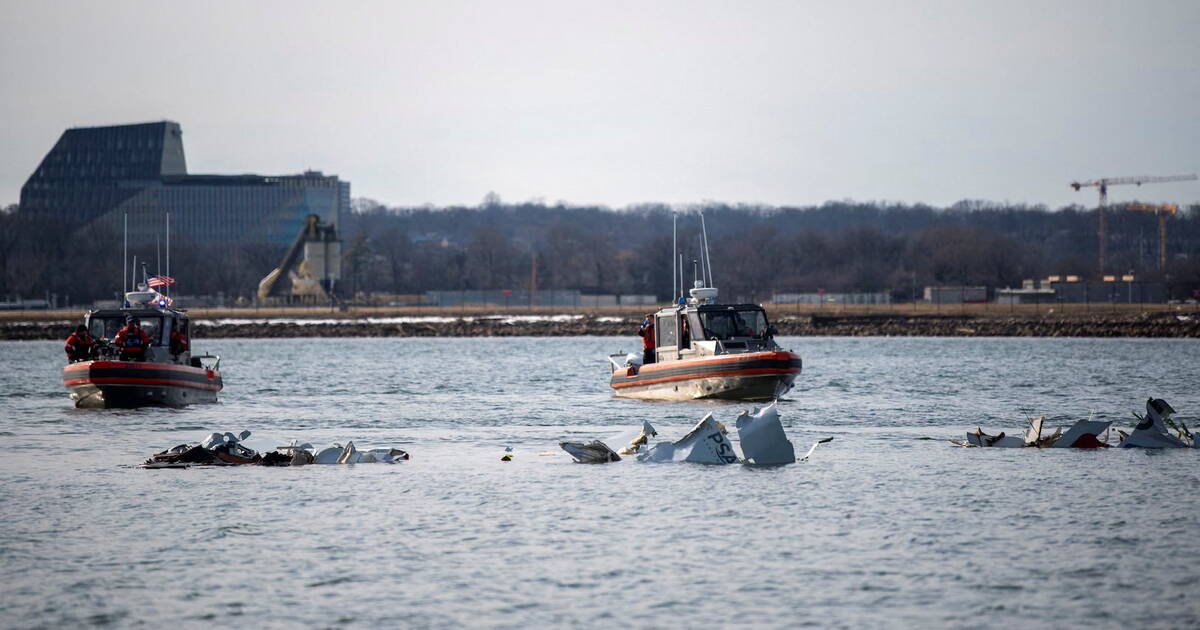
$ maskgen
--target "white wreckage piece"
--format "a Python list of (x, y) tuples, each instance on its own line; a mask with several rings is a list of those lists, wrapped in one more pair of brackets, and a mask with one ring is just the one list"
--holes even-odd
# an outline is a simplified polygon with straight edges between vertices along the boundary
[(1078, 421), (1065, 432), (1060, 429), (1045, 437), (1041, 436), (1045, 416), (1031, 417), (1023, 436), (1010, 436), (1002, 432), (996, 435), (987, 434), (980, 428), (968, 433), (966, 441), (950, 440), (954, 445), (969, 447), (1016, 448), (1101, 448), (1111, 446), (1099, 438), (1111, 427), (1111, 422), (1087, 419)]
[[(643, 446), (647, 444), (650, 437), (657, 436), (657, 432), (652, 425), (644, 421), (640, 430), (624, 432), (603, 440), (594, 440), (588, 443), (576, 442), (560, 442), (560, 447), (574, 458), (577, 463), (608, 463), (622, 460), (620, 455), (629, 455), (635, 453)], [(608, 445), (616, 446), (616, 451)]]
[(794, 447), (785, 434), (775, 403), (761, 409), (757, 409), (750, 413), (743, 411), (734, 422), (738, 431), (743, 458), (746, 463), (758, 465), (777, 465), (795, 463), (796, 459)]
[(337, 444), (315, 453), (312, 443), (298, 443), (294, 441), (287, 445), (274, 447), (260, 446), (262, 453), (246, 445), (251, 431), (243, 431), (237, 435), (230, 433), (212, 433), (196, 446), (183, 444), (153, 455), (142, 464), (142, 468), (188, 468), (194, 466), (256, 465), (267, 466), (298, 466), (316, 463), (339, 464), (368, 463), (392, 463), (409, 459), (408, 453), (398, 448), (379, 448), (362, 451), (358, 450), (352, 442), (345, 447)]
[(800, 461), (796, 459), (794, 447), (784, 432), (777, 408), (774, 403), (763, 408), (739, 414), (735, 422), (741, 445), (741, 455), (728, 437), (728, 430), (709, 413), (684, 436), (675, 442), (662, 442), (649, 446), (649, 438), (658, 435), (653, 426), (644, 422), (640, 431), (630, 431), (608, 439), (589, 442), (562, 442), (559, 446), (579, 463), (603, 463), (620, 461), (622, 455), (638, 453), (637, 462), (687, 462), (718, 465), (742, 463), (749, 465), (781, 465), (807, 460), (817, 445), (831, 441), (832, 437), (819, 440)]
[(1105, 448), (1112, 445), (1100, 439), (1101, 435), (1108, 431), (1112, 423), (1111, 421), (1097, 421), (1089, 419), (1077, 422), (1058, 438), (1049, 445), (1054, 448)]
[[(1176, 426), (1170, 417), (1176, 412), (1165, 400), (1151, 398), (1146, 401), (1146, 416), (1134, 415), (1139, 421), (1130, 434), (1121, 441), (1120, 448), (1185, 448), (1197, 446), (1195, 439), (1183, 422)], [(1167, 427), (1169, 423), (1177, 432), (1177, 436), (1170, 435)]]
[(709, 464), (734, 464), (740, 461), (731, 443), (727, 437), (725, 427), (718, 422), (709, 413), (682, 438), (676, 442), (655, 444), (637, 457), (639, 462), (687, 462)]
[(236, 436), (230, 432), (219, 433), (213, 432), (199, 445), (206, 450), (212, 450), (219, 446), (226, 445), (236, 445), (250, 437), (252, 433), (248, 430), (244, 430)]
[(392, 448), (377, 448), (364, 451), (359, 451), (352, 441), (343, 446), (339, 443), (335, 443), (316, 452), (312, 457), (312, 463), (316, 464), (339, 465), (367, 463), (394, 463), (410, 459), (408, 453), (402, 449)]

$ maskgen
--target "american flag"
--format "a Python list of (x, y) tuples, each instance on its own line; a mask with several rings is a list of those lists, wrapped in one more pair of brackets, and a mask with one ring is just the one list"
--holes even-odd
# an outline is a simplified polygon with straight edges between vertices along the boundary
[(165, 275), (153, 275), (149, 278), (147, 283), (149, 287), (167, 286), (176, 283), (175, 279)]
[(155, 291), (156, 296), (155, 301), (163, 304), (166, 306), (171, 306), (173, 303), (173, 299), (168, 296), (165, 296)]

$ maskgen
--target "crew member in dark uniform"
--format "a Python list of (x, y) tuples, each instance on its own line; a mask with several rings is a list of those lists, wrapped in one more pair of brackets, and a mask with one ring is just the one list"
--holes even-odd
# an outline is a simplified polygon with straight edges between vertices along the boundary
[(84, 361), (90, 359), (96, 343), (95, 339), (91, 337), (85, 325), (79, 325), (74, 332), (66, 339), (64, 348), (70, 362)]
[(650, 364), (655, 362), (655, 338), (654, 319), (653, 314), (649, 314), (644, 319), (639, 329), (639, 336), (641, 336), (643, 341), (643, 364)]
[(150, 341), (149, 336), (140, 326), (138, 320), (129, 315), (126, 319), (126, 325), (115, 335), (114, 344), (119, 348), (121, 360), (134, 361), (145, 361), (145, 353)]

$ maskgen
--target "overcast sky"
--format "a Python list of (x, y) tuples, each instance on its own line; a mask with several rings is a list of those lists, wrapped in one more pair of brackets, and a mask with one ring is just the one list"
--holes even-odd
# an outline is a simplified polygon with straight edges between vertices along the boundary
[[(1095, 188), (1076, 193), (1066, 185), (1075, 178), (1200, 173), (1200, 2), (993, 1), (647, 2), (250, 2), (0, 1), (0, 205), (18, 201), (20, 187), (65, 128), (170, 119), (181, 123), (189, 172), (287, 174), (313, 168), (350, 180), (353, 194), (393, 205), (476, 204), (491, 190), (508, 202), (535, 199), (624, 206), (631, 203), (725, 201), (795, 205), (845, 199), (950, 204), (963, 199), (1094, 206)], [(1200, 200), (1200, 182), (1112, 188), (1112, 199), (1191, 203)]]

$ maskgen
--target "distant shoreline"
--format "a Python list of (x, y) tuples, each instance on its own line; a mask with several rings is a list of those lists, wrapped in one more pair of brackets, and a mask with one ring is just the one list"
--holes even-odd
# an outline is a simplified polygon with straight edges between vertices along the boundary
[[(809, 315), (780, 315), (773, 319), (778, 336), (914, 336), (937, 337), (1119, 337), (1142, 338), (1200, 338), (1200, 313), (1159, 311), (1150, 313), (1098, 313), (1050, 316), (1019, 314), (836, 313)], [(635, 336), (640, 317), (580, 314), (396, 317), (362, 318), (328, 314), (321, 318), (207, 318), (193, 315), (193, 339), (250, 338), (444, 337), (573, 336)], [(78, 321), (11, 321), (0, 321), (0, 340), (23, 340), (66, 339)]]

